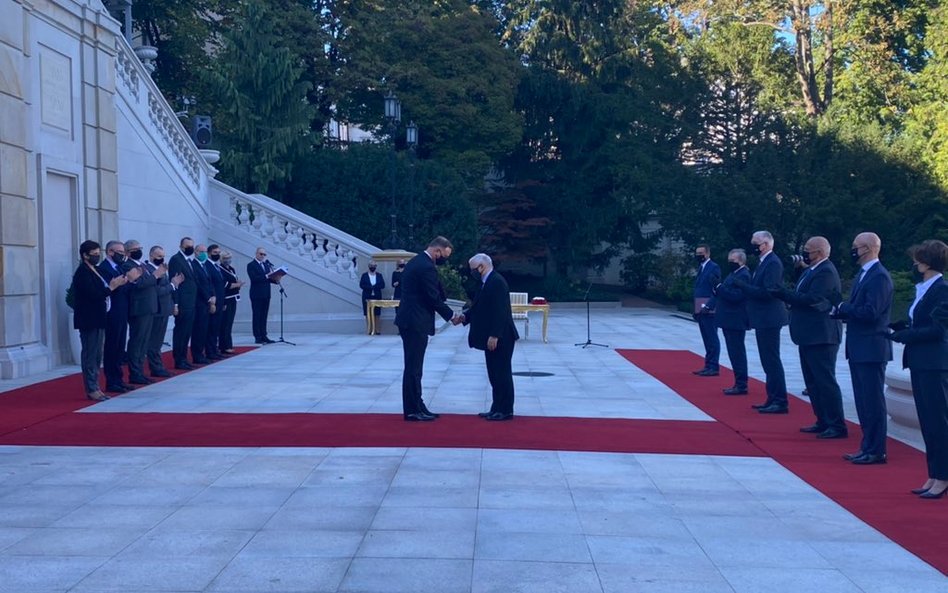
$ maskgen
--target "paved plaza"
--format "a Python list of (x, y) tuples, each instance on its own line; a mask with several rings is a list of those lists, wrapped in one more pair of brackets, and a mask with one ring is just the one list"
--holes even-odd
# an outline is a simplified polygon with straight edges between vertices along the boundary
[[(726, 593), (948, 591), (948, 579), (769, 458), (482, 449), (402, 448), (234, 448), (0, 447), (0, 592), (32, 593), (167, 592), (575, 593), (598, 592)], [(387, 320), (382, 335), (288, 335), (298, 346), (274, 344), (85, 409), (80, 413), (388, 413), (400, 424), (401, 344)], [(713, 421), (709, 416), (616, 353), (614, 348), (702, 350), (696, 325), (661, 309), (593, 309), (592, 336), (611, 348), (576, 348), (586, 337), (585, 310), (554, 306), (548, 344), (541, 343), (538, 317), (514, 354), (514, 370), (553, 374), (540, 377), (516, 377), (518, 416)], [(490, 406), (483, 355), (466, 347), (466, 329), (448, 327), (431, 340), (423, 383), (430, 409), (443, 414), (474, 414)], [(784, 358), (790, 392), (803, 390), (796, 351), (784, 332)], [(855, 420), (848, 370), (842, 358), (838, 370), (850, 420)], [(747, 341), (752, 376), (763, 379), (751, 336)], [(918, 447), (921, 438), (911, 430), (895, 429), (897, 438)]]

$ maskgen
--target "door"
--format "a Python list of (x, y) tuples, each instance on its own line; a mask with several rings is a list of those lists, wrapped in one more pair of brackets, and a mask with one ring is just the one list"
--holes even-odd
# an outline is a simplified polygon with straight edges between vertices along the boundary
[(78, 364), (78, 360), (74, 361), (70, 341), (75, 330), (71, 326), (71, 311), (65, 303), (65, 295), (78, 262), (77, 215), (78, 210), (76, 178), (47, 171), (41, 199), (41, 219), (42, 237), (41, 246), (43, 294), (43, 330), (44, 340), (50, 352), (52, 366), (67, 364)]

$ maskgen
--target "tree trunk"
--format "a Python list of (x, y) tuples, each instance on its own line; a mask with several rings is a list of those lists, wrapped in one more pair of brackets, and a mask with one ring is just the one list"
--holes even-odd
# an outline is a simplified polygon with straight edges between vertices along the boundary
[(794, 0), (792, 4), (792, 15), (791, 20), (796, 39), (795, 62), (797, 78), (801, 88), (806, 113), (812, 117), (820, 115), (825, 111), (825, 104), (821, 98), (816, 76), (816, 71), (813, 58), (812, 37), (812, 21), (809, 14), (810, 3), (804, 0)]

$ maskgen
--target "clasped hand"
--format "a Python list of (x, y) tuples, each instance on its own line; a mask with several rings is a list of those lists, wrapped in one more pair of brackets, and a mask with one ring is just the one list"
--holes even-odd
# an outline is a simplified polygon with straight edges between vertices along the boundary
[(464, 315), (462, 314), (455, 314), (450, 321), (454, 326), (456, 326), (463, 323), (465, 319)]

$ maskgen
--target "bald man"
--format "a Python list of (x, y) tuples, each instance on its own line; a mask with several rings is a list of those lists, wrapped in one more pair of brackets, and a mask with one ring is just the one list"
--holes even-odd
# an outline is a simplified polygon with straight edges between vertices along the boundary
[(779, 289), (774, 291), (774, 296), (788, 304), (790, 309), (790, 337), (799, 349), (801, 368), (815, 418), (814, 424), (799, 429), (805, 433), (815, 433), (817, 438), (826, 439), (844, 438), (848, 436), (843, 410), (841, 391), (836, 378), (836, 362), (842, 335), (842, 323), (830, 317), (831, 310), (841, 299), (841, 285), (838, 273), (833, 263), (828, 259), (831, 249), (829, 242), (824, 237), (816, 236), (806, 242), (802, 251), (803, 262), (808, 266), (801, 276), (793, 290)]
[(886, 463), (887, 455), (886, 451), (887, 415), (884, 394), (884, 378), (887, 362), (892, 359), (891, 342), (885, 338), (888, 328), (894, 291), (891, 277), (879, 260), (882, 242), (876, 233), (864, 232), (854, 238), (850, 255), (858, 270), (849, 299), (840, 303), (837, 309), (838, 316), (847, 323), (845, 349), (850, 368), (855, 402), (863, 436), (859, 450), (843, 457), (857, 465), (868, 465)]

